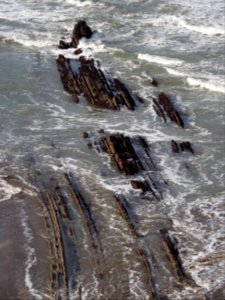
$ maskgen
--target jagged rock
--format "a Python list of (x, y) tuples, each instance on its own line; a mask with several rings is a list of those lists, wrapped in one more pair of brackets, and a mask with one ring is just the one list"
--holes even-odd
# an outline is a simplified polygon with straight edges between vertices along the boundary
[(73, 98), (75, 102), (79, 102), (79, 100), (78, 96), (80, 93), (80, 92), (75, 81), (71, 67), (69, 62), (70, 60), (65, 58), (63, 55), (59, 55), (57, 62), (58, 70), (60, 74), (62, 83), (65, 90), (67, 92), (72, 95)]
[(159, 230), (162, 237), (164, 249), (170, 263), (171, 263), (174, 274), (177, 279), (178, 282), (187, 282), (190, 284), (195, 285), (195, 282), (188, 276), (184, 270), (182, 263), (177, 245), (177, 241), (171, 236), (166, 228), (163, 228)]
[(180, 152), (178, 143), (176, 141), (172, 140), (171, 141), (171, 147), (173, 152), (175, 153), (179, 153)]
[(105, 152), (110, 155), (112, 161), (119, 171), (123, 174), (131, 176), (137, 175), (141, 176), (141, 179), (131, 178), (131, 184), (133, 188), (142, 190), (143, 193), (149, 192), (154, 197), (150, 199), (160, 200), (162, 197), (161, 191), (159, 189), (159, 174), (157, 174), (157, 170), (153, 161), (151, 157), (150, 150), (149, 146), (145, 138), (141, 137), (129, 137), (119, 133), (109, 134), (103, 132), (97, 139), (93, 138), (90, 133), (87, 143), (90, 148), (90, 144), (99, 152)]
[(82, 56), (77, 59), (70, 59), (66, 58), (62, 55), (59, 55), (57, 62), (58, 70), (60, 74), (63, 85), (65, 90), (73, 96), (75, 102), (79, 102), (79, 96), (82, 95), (85, 97), (88, 102), (95, 106), (110, 109), (119, 110), (122, 105), (126, 106), (129, 110), (134, 110), (136, 106), (135, 97), (131, 94), (123, 83), (119, 79), (107, 78), (103, 72), (96, 63), (93, 59), (87, 59)]
[(185, 141), (185, 142), (180, 143), (180, 147), (182, 151), (187, 151), (193, 154), (194, 154), (194, 152), (191, 145), (189, 141)]
[(189, 141), (182, 142), (180, 143), (175, 142), (177, 141), (171, 140), (171, 146), (172, 150), (174, 153), (178, 153), (182, 151), (186, 151), (191, 153), (194, 154), (194, 152), (191, 145)]
[(153, 106), (156, 112), (164, 121), (165, 122), (167, 122), (167, 118), (174, 122), (179, 126), (183, 128), (184, 128), (184, 123), (180, 115), (176, 109), (173, 106), (169, 98), (168, 98), (163, 92), (159, 94), (158, 99), (153, 98)]
[(73, 33), (72, 36), (72, 47), (76, 48), (78, 45), (80, 39), (84, 37), (88, 39), (91, 38), (91, 37), (93, 33), (91, 29), (86, 23), (86, 21), (82, 20), (80, 20), (74, 27)]
[(124, 195), (120, 194), (118, 195), (114, 195), (114, 199), (116, 203), (119, 210), (120, 214), (122, 217), (127, 223), (129, 227), (131, 234), (137, 238), (142, 237), (142, 235), (138, 233), (138, 232), (135, 219), (136, 219), (136, 216), (135, 216), (129, 203), (125, 197)]
[(103, 151), (111, 155), (112, 159), (115, 163), (118, 169), (123, 173), (127, 175), (132, 175), (136, 174), (140, 171), (147, 170), (156, 170), (156, 169), (150, 157), (150, 150), (145, 139), (142, 137), (132, 138), (119, 133), (111, 134), (102, 136), (100, 140), (100, 144)]
[[(71, 42), (65, 42), (64, 40), (60, 40), (59, 43), (58, 47), (61, 49), (67, 49), (72, 47), (77, 48), (77, 47), (79, 43), (80, 39), (84, 37), (88, 39), (92, 37), (93, 32), (90, 27), (86, 24), (86, 21), (82, 20), (81, 20), (76, 24), (75, 24), (72, 35), (72, 39)], [(79, 53), (80, 54), (82, 52), (79, 52)], [(81, 50), (77, 50), (79, 51)]]

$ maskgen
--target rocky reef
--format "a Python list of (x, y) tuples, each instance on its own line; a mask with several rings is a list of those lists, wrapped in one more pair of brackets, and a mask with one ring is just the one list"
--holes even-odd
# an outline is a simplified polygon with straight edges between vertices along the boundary
[(127, 88), (119, 79), (107, 77), (98, 65), (94, 59), (88, 59), (82, 56), (78, 59), (70, 59), (66, 58), (62, 55), (60, 55), (57, 60), (57, 64), (58, 68), (65, 91), (72, 95), (75, 102), (79, 102), (79, 99), (81, 95), (92, 105), (98, 107), (111, 109), (115, 110), (119, 110), (121, 106), (126, 106), (130, 110), (134, 110), (136, 106), (135, 97), (131, 94)]

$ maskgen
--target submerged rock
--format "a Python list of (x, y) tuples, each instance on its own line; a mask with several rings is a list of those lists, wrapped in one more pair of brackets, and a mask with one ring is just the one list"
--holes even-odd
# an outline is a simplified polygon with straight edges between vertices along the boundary
[(158, 82), (155, 78), (151, 78), (150, 81), (151, 85), (157, 87), (158, 86)]

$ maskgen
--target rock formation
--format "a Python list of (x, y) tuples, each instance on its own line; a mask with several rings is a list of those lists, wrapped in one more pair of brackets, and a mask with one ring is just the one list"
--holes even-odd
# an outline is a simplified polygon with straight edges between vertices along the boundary
[(71, 94), (75, 102), (79, 102), (79, 96), (83, 95), (88, 102), (94, 106), (116, 110), (119, 110), (121, 106), (126, 106), (130, 110), (134, 110), (136, 106), (135, 97), (129, 92), (127, 88), (119, 79), (111, 78), (107, 77), (104, 73), (98, 66), (94, 59), (88, 59), (82, 56), (78, 59), (69, 59), (60, 54), (57, 60), (58, 71), (59, 71), (64, 88), (69, 94)]
[(193, 154), (194, 154), (194, 151), (189, 141), (182, 142), (180, 143), (175, 142), (177, 141), (171, 140), (171, 147), (173, 152), (175, 153), (179, 153), (184, 151), (189, 152)]
[(169, 98), (163, 93), (163, 92), (159, 94), (158, 99), (153, 98), (153, 106), (158, 116), (160, 116), (166, 123), (169, 118), (172, 122), (174, 122), (180, 127), (184, 128), (184, 123), (180, 115), (173, 105)]
[(88, 139), (88, 144), (96, 149), (100, 152), (105, 152), (110, 156), (113, 163), (121, 173), (127, 175), (127, 176), (138, 175), (138, 179), (135, 177), (132, 178), (131, 183), (132, 187), (136, 189), (140, 189), (144, 195), (144, 193), (149, 192), (151, 195), (152, 199), (159, 200), (163, 197), (162, 196), (159, 186), (164, 181), (161, 179), (159, 180), (160, 176), (153, 161), (151, 157), (150, 148), (145, 138), (141, 137), (131, 137), (118, 133), (112, 134), (108, 134), (102, 131), (99, 136), (91, 140), (91, 136), (88, 137), (86, 132), (83, 136)]
[(59, 46), (57, 46), (61, 49), (67, 49), (72, 47), (76, 49), (79, 43), (80, 39), (84, 38), (84, 37), (88, 39), (93, 35), (93, 33), (91, 29), (86, 23), (86, 21), (82, 20), (81, 20), (76, 24), (75, 24), (72, 35), (72, 39), (71, 42), (65, 42), (64, 40), (60, 40), (59, 42)]

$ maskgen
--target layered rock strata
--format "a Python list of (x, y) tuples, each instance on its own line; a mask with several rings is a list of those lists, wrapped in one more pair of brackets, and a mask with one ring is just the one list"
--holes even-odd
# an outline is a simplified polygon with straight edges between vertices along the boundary
[(194, 154), (194, 151), (192, 147), (190, 142), (189, 141), (181, 142), (179, 143), (173, 140), (171, 140), (171, 147), (173, 152), (176, 153), (185, 152), (183, 151), (190, 152), (192, 154)]
[(169, 120), (175, 123), (180, 127), (184, 128), (184, 122), (181, 116), (178, 111), (177, 111), (169, 98), (162, 92), (163, 93), (160, 93), (157, 99), (155, 98), (153, 98), (153, 107), (157, 114), (159, 116), (163, 119), (165, 123)]
[(70, 59), (66, 58), (62, 55), (59, 55), (57, 62), (58, 70), (60, 74), (61, 78), (65, 91), (72, 95), (75, 102), (79, 102), (80, 97), (83, 96), (88, 102), (94, 106), (98, 107), (111, 109), (115, 110), (119, 110), (121, 106), (126, 106), (130, 110), (134, 110), (136, 106), (135, 99), (139, 100), (138, 98), (131, 94), (127, 88), (119, 79), (107, 77), (98, 65), (94, 59), (88, 59), (82, 56), (78, 59)]
[[(95, 148), (100, 152), (104, 152), (108, 154), (111, 158), (112, 163), (116, 166), (120, 173), (124, 174), (128, 176), (133, 176), (131, 180), (131, 184), (134, 189), (140, 189), (143, 193), (147, 193), (147, 192), (151, 194), (152, 199), (158, 200), (162, 199), (162, 194), (160, 190), (160, 185), (159, 181), (163, 182), (163, 181), (152, 159), (149, 146), (145, 138), (141, 137), (132, 137), (126, 136), (120, 133), (108, 134), (102, 131), (94, 139), (91, 134), (87, 134), (83, 135), (88, 139), (88, 145)], [(134, 177), (133, 175), (138, 175), (138, 178)]]

